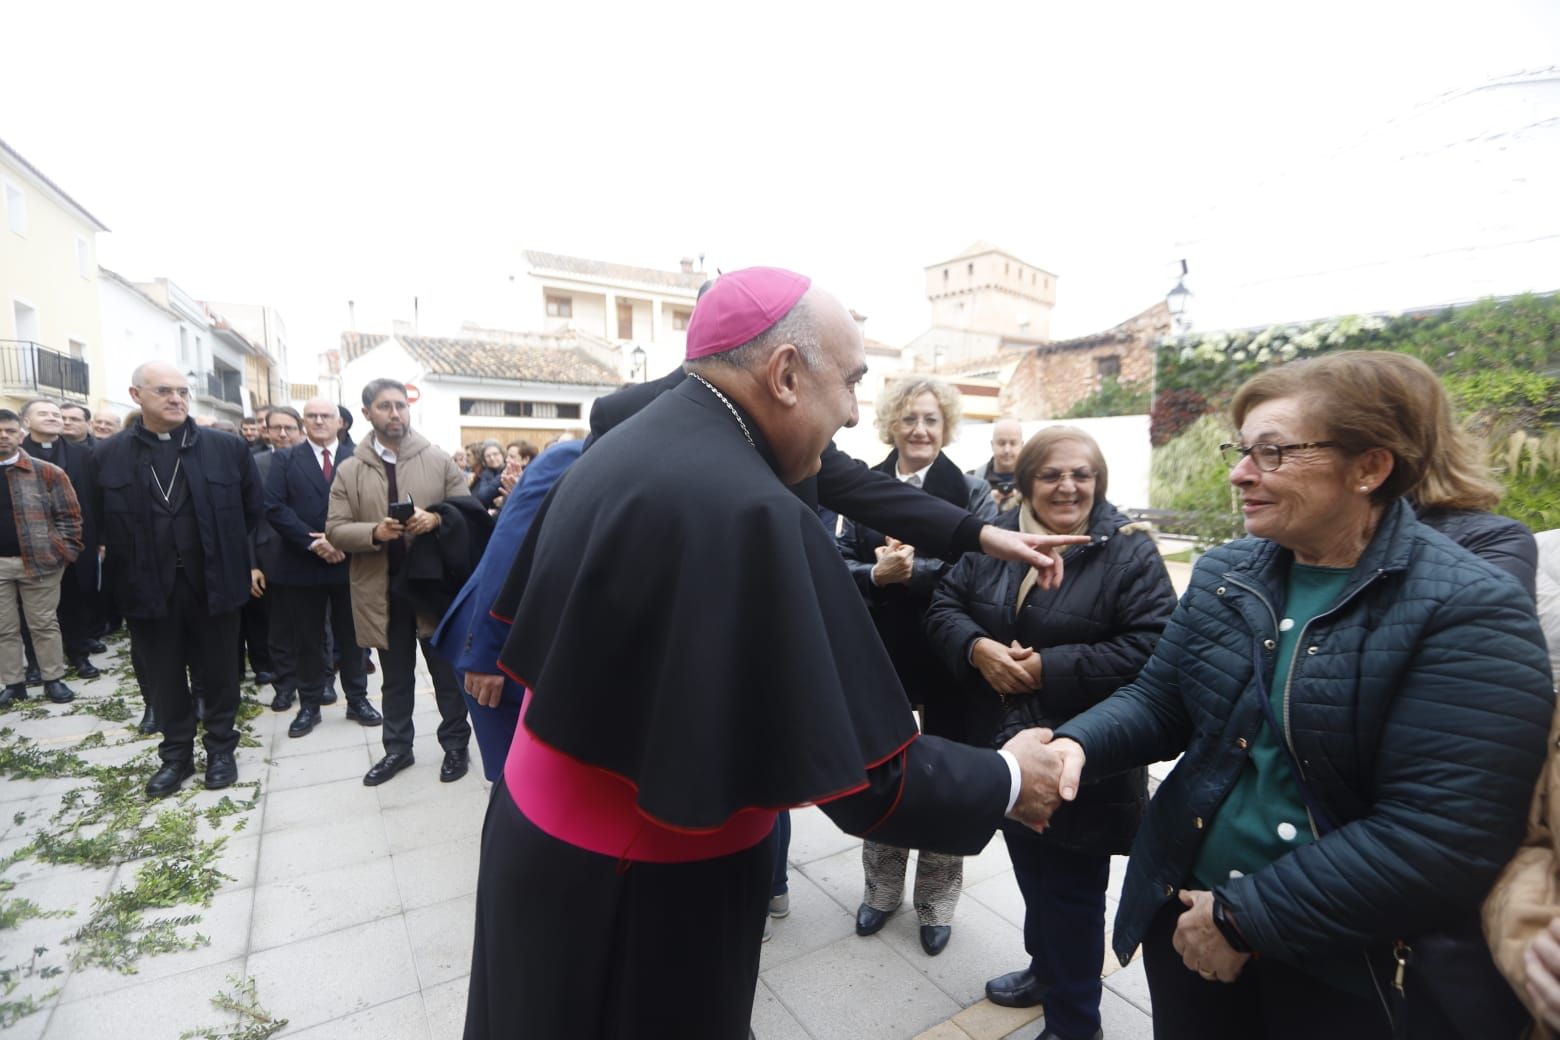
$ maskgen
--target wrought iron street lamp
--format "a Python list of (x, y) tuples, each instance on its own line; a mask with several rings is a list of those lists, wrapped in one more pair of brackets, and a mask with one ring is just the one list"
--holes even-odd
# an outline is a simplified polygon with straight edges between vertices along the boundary
[(643, 347), (636, 345), (631, 354), (633, 365), (633, 371), (637, 375), (640, 382), (644, 382), (647, 377), (646, 367), (647, 355)]

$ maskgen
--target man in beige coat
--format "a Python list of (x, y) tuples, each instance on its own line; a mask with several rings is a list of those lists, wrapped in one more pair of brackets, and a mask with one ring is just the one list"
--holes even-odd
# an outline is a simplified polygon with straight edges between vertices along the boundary
[[(470, 729), (459, 684), (450, 666), (427, 642), (439, 618), (418, 617), (411, 603), (391, 590), (391, 576), (400, 569), (410, 543), (418, 537), (433, 536), (441, 517), (425, 508), (445, 499), (468, 494), (467, 484), (453, 460), (410, 427), (406, 387), (393, 379), (375, 379), (363, 388), (363, 414), (373, 426), (373, 435), (359, 443), (332, 483), (325, 531), (329, 543), (350, 555), (350, 586), (357, 643), (381, 649), (384, 757), (365, 774), (364, 785), (377, 786), (413, 764), (415, 655), (418, 643), (432, 677), (441, 720), (437, 736), (445, 753), (439, 780), (456, 781), (467, 772)], [(391, 516), (391, 503), (412, 503), (410, 517), (399, 521)]]

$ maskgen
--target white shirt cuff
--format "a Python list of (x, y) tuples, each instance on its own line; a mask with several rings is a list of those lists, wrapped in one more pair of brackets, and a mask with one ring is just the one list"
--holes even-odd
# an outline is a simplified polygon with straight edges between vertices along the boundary
[(1005, 817), (1011, 814), (1020, 795), (1022, 784), (1022, 776), (1020, 767), (1016, 756), (1004, 750), (999, 750), (999, 754), (1003, 757), (1010, 771), (1010, 793), (1004, 813)]

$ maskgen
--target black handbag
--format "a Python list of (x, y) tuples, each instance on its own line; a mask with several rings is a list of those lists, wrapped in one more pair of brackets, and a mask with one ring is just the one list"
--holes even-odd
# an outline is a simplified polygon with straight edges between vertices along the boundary
[[(1452, 928), (1396, 941), (1390, 951), (1389, 984), (1383, 988), (1376, 958), (1366, 957), (1378, 994), (1384, 990), (1394, 1040), (1519, 1040), (1532, 1019), (1498, 969), (1476, 918)], [(1309, 812), (1319, 837), (1336, 828), (1330, 815), (1307, 783), (1273, 711), (1260, 649), (1254, 644), (1254, 662), (1263, 711)]]

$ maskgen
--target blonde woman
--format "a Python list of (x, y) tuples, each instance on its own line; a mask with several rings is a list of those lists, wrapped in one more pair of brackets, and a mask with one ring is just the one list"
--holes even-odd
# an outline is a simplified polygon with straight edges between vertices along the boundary
[[(839, 538), (840, 548), (872, 612), (877, 630), (912, 704), (920, 709), (923, 733), (964, 741), (964, 714), (954, 680), (935, 655), (921, 625), (932, 595), (949, 563), (847, 518)], [(893, 450), (875, 469), (991, 521), (998, 515), (985, 480), (967, 476), (941, 452), (955, 435), (962, 414), (959, 393), (951, 384), (935, 379), (911, 378), (889, 383), (878, 403), (876, 424), (879, 435)], [(930, 957), (941, 953), (950, 939), (952, 919), (962, 885), (961, 857), (922, 852), (919, 856), (913, 897), (919, 922), (921, 946)], [(876, 934), (902, 900), (909, 850), (867, 841), (862, 848), (866, 890), (857, 915), (857, 935)]]

